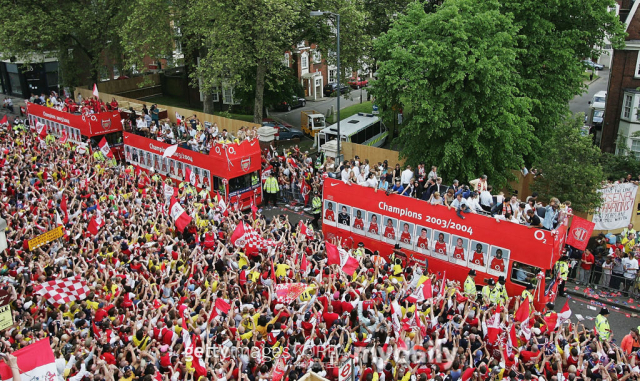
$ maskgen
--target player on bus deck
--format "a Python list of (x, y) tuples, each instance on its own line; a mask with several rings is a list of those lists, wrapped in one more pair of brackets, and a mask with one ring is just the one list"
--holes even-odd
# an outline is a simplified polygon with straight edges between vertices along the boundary
[(384, 233), (384, 237), (390, 239), (394, 239), (395, 237), (395, 230), (393, 225), (393, 221), (390, 217), (387, 221), (387, 225), (386, 225)]
[(409, 244), (411, 243), (411, 234), (409, 231), (409, 225), (408, 223), (404, 223), (403, 228), (403, 230), (401, 234), (400, 240), (402, 243)]
[(333, 205), (332, 203), (328, 203), (327, 205), (327, 209), (325, 213), (325, 217), (324, 218), (329, 221), (335, 221), (335, 215), (333, 209)]
[(418, 248), (424, 249), (428, 249), (428, 244), (427, 229), (422, 227), (420, 235), (417, 240), (416, 244)]
[(476, 249), (473, 254), (472, 261), (473, 264), (479, 266), (485, 266), (484, 259), (484, 254), (482, 251), (482, 244), (479, 243), (476, 245)]
[(341, 209), (341, 211), (338, 216), (338, 223), (344, 225), (350, 226), (350, 216), (347, 211), (347, 207), (343, 205)]
[(353, 227), (356, 229), (360, 230), (364, 230), (364, 223), (362, 217), (362, 212), (361, 210), (357, 210), (356, 213), (356, 218), (355, 218)]
[(457, 238), (457, 242), (452, 255), (454, 259), (459, 260), (465, 260), (465, 256), (463, 244), (463, 239), (461, 238)]
[(446, 244), (444, 241), (444, 235), (443, 233), (439, 233), (438, 240), (435, 244), (435, 252), (438, 254), (447, 256)]
[(492, 260), (490, 266), (490, 268), (496, 271), (503, 272), (504, 272), (505, 266), (504, 260), (503, 257), (503, 253), (502, 249), (497, 249), (496, 251), (496, 255)]
[(368, 232), (374, 234), (379, 234), (379, 230), (377, 220), (377, 215), (373, 214), (371, 216), (371, 220), (369, 226)]

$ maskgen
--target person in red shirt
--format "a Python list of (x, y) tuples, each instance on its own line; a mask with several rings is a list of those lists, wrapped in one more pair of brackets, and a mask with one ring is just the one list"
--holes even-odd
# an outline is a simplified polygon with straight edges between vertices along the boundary
[(491, 269), (496, 271), (503, 272), (504, 272), (505, 268), (505, 265), (503, 257), (503, 253), (502, 249), (497, 249), (496, 251), (496, 255), (492, 260), (490, 266)]
[(444, 240), (444, 233), (439, 233), (438, 237), (438, 241), (435, 244), (435, 246), (434, 251), (438, 254), (446, 256), (447, 254), (446, 246), (446, 242)]
[(586, 249), (582, 255), (580, 266), (578, 273), (578, 284), (588, 285), (592, 266), (594, 263), (595, 259), (593, 255), (589, 249)]
[(401, 242), (406, 244), (410, 244), (411, 242), (411, 234), (409, 231), (409, 225), (408, 223), (404, 223), (403, 230), (401, 234), (400, 241)]
[(323, 314), (323, 320), (324, 320), (326, 324), (326, 328), (329, 329), (336, 320), (340, 318), (339, 314), (335, 313), (332, 305), (329, 305), (327, 310), (328, 311)]
[(465, 260), (465, 256), (463, 244), (464, 242), (462, 238), (457, 238), (457, 242), (452, 255), (454, 259), (459, 260)]
[(428, 244), (427, 229), (422, 227), (420, 235), (417, 240), (416, 245), (418, 248), (426, 250), (428, 249)]
[(356, 213), (356, 217), (354, 221), (353, 227), (356, 229), (360, 230), (364, 230), (364, 224), (361, 213), (363, 213), (359, 210), (357, 210)]
[(327, 209), (325, 213), (325, 217), (324, 218), (329, 221), (335, 222), (335, 214), (333, 210), (333, 205), (332, 203), (328, 203), (327, 205)]
[(473, 254), (472, 263), (478, 266), (485, 266), (484, 258), (484, 254), (482, 250), (482, 244), (478, 243), (476, 246), (476, 249)]
[(389, 218), (386, 225), (384, 234), (385, 238), (390, 239), (395, 239), (395, 230), (393, 224), (393, 220), (390, 218)]
[(371, 214), (371, 220), (369, 226), (368, 232), (374, 234), (379, 234), (379, 232), (377, 220), (377, 215), (373, 214), (372, 216)]

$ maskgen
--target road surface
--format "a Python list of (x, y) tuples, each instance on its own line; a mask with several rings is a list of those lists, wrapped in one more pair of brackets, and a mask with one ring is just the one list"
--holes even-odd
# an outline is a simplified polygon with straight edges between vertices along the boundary
[(605, 69), (597, 72), (599, 78), (590, 84), (587, 91), (583, 94), (575, 97), (569, 102), (570, 111), (573, 113), (583, 113), (587, 114), (589, 107), (589, 103), (593, 98), (596, 93), (600, 91), (607, 91), (609, 78), (609, 69), (605, 67)]

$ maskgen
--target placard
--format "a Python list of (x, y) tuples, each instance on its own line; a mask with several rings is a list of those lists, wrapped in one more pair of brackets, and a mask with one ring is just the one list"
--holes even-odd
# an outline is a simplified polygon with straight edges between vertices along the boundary
[(28, 241), (29, 250), (31, 251), (45, 244), (55, 240), (63, 236), (64, 234), (64, 226), (59, 226), (55, 228), (32, 239)]
[(603, 200), (602, 205), (595, 211), (592, 221), (595, 225), (594, 230), (613, 230), (626, 227), (630, 222), (634, 208), (636, 195), (638, 186), (632, 183), (621, 183), (599, 190)]
[(10, 305), (6, 305), (4, 306), (0, 306), (0, 331), (6, 329), (10, 327), (14, 324), (11, 310)]

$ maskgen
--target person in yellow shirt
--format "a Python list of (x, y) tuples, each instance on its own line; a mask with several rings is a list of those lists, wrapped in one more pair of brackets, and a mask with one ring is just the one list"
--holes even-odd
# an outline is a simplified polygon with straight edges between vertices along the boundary
[(287, 275), (288, 270), (291, 268), (289, 265), (285, 264), (277, 264), (275, 274), (276, 272), (276, 277), (279, 279), (285, 278)]

